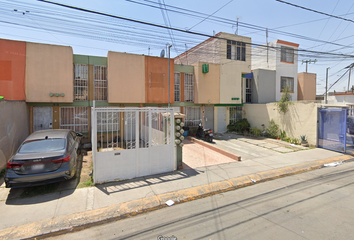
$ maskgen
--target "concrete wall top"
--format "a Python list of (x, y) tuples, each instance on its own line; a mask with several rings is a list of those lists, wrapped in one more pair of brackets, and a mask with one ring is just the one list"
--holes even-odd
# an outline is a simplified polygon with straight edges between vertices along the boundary
[(86, 55), (80, 55), (74, 54), (73, 57), (73, 63), (75, 64), (79, 64), (96, 65), (107, 66), (107, 57), (90, 56)]
[(141, 55), (130, 54), (117, 52), (108, 51), (108, 103), (145, 103), (145, 56)]
[[(65, 46), (52, 45), (35, 43), (26, 43), (26, 102), (73, 102), (73, 51), (71, 47)], [(50, 92), (54, 94), (53, 96), (50, 96)]]
[(0, 39), (0, 96), (2, 96), (8, 100), (25, 100), (25, 78), (26, 56), (26, 44), (25, 42)]

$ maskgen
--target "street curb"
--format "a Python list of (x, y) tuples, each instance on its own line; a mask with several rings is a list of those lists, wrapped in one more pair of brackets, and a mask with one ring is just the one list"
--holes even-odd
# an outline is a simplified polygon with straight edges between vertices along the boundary
[(188, 139), (189, 140), (192, 142), (194, 142), (212, 150), (237, 161), (241, 161), (241, 156), (236, 155), (227, 151), (211, 145), (201, 140), (199, 140), (193, 137), (189, 136)]
[(272, 170), (257, 173), (208, 184), (172, 192), (135, 200), (98, 209), (70, 215), (55, 218), (8, 228), (0, 230), (0, 239), (40, 239), (64, 234), (77, 231), (133, 216), (142, 213), (148, 212), (166, 207), (165, 201), (172, 200), (177, 204), (202, 198), (248, 186), (267, 181), (287, 176), (305, 172), (320, 168), (325, 164), (335, 162), (341, 162), (352, 161), (353, 157), (349, 155), (343, 156), (315, 161), (308, 163), (304, 163)]

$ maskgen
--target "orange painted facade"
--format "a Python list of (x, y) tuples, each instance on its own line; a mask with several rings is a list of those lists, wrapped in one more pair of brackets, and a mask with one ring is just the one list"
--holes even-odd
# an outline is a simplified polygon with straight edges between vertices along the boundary
[(2, 96), (7, 100), (25, 100), (25, 78), (26, 56), (26, 42), (8, 40), (0, 39), (0, 96)]
[[(145, 56), (145, 103), (164, 103), (164, 104), (168, 103), (168, 59), (166, 58), (157, 57)], [(174, 103), (174, 59), (170, 59), (170, 103)]]

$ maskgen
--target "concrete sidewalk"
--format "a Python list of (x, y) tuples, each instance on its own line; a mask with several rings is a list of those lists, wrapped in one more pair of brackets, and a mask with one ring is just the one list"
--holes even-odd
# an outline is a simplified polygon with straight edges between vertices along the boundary
[(118, 182), (109, 183), (88, 188), (65, 190), (45, 195), (22, 199), (18, 198), (11, 198), (11, 195), (0, 194), (0, 209), (2, 220), (0, 224), (0, 239), (19, 239), (37, 236), (46, 236), (68, 232), (134, 215), (139, 213), (161, 208), (166, 206), (165, 202), (170, 199), (177, 203), (191, 200), (231, 190), (284, 176), (320, 168), (325, 163), (351, 160), (352, 156), (322, 149), (312, 149), (308, 150), (251, 159), (243, 161), (238, 161), (194, 169), (190, 169)]

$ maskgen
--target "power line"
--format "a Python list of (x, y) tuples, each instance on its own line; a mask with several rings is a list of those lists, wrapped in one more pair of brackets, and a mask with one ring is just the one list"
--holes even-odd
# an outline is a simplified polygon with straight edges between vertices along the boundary
[(312, 9), (308, 8), (298, 5), (291, 3), (281, 0), (276, 0), (276, 1), (290, 5), (296, 7), (306, 10), (311, 11), (316, 13), (325, 15), (331, 17), (354, 23), (354, 21), (353, 20), (344, 18), (330, 14), (319, 11)]
[(226, 6), (234, 0), (231, 0), (225, 4), (217, 10), (205, 18), (201, 21), (190, 28), (188, 29), (190, 30), (206, 20), (210, 17), (212, 16)]

